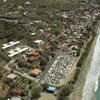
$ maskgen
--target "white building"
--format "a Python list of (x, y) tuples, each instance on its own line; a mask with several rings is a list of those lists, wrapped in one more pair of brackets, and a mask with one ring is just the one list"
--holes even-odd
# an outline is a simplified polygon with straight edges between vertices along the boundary
[(13, 46), (19, 44), (21, 42), (19, 41), (15, 41), (17, 42), (12, 41), (11, 42), (4, 44), (3, 44), (1, 48), (3, 49), (3, 50)]
[(18, 55), (28, 50), (28, 48), (27, 47), (21, 48), (18, 47), (16, 48), (11, 51), (9, 51), (8, 57), (12, 58), (13, 57)]
[(44, 41), (42, 40), (38, 40), (34, 41), (34, 43), (39, 44), (39, 45), (44, 44)]
[(16, 78), (17, 76), (18, 75), (12, 73), (8, 75), (7, 78), (11, 79), (12, 80)]

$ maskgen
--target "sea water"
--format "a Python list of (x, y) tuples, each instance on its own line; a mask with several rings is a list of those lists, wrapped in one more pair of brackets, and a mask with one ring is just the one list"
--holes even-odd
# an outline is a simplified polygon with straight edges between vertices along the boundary
[(98, 86), (95, 96), (96, 100), (100, 100), (100, 76), (98, 82)]
[[(86, 79), (85, 85), (83, 89), (83, 95), (82, 100), (92, 100), (94, 93), (95, 93), (97, 92), (97, 93), (96, 96), (96, 100), (100, 100), (100, 96), (99, 98), (100, 95), (100, 90), (99, 90), (98, 86), (99, 88), (98, 84), (99, 86), (98, 82), (98, 78), (100, 74), (100, 25), (97, 31), (98, 35), (98, 36), (94, 50), (93, 54), (93, 58), (91, 64), (91, 66), (88, 72)], [(98, 91), (99, 91), (98, 93), (97, 90)]]

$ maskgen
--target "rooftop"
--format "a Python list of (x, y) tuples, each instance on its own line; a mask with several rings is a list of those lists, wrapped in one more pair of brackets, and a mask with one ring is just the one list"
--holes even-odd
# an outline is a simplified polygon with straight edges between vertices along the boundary
[(56, 87), (50, 86), (47, 88), (47, 92), (48, 91), (54, 92), (56, 89)]
[(43, 40), (35, 40), (34, 43), (41, 44), (42, 43), (43, 44), (44, 43)]
[(12, 41), (7, 44), (3, 44), (2, 49), (6, 49), (15, 45), (20, 43), (20, 41), (15, 41), (17, 42)]
[[(15, 97), (12, 97), (11, 100), (21, 100), (21, 97), (19, 96)], [(9, 99), (8, 98), (8, 100), (9, 100)]]
[(41, 70), (37, 68), (33, 69), (31, 73), (35, 75), (39, 75), (41, 72)]
[(16, 78), (17, 76), (18, 75), (12, 73), (8, 75), (7, 78), (12, 79)]
[(32, 37), (33, 36), (37, 33), (31, 33)]
[(27, 50), (29, 49), (26, 47), (24, 48), (20, 49), (22, 48), (18, 48), (14, 49), (17, 51), (14, 52), (10, 52), (12, 53), (7, 56), (12, 57), (14, 56)]

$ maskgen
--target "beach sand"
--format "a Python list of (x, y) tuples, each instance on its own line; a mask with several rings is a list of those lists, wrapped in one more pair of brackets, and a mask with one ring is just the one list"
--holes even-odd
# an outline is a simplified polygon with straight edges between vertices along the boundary
[(41, 93), (41, 97), (37, 100), (56, 100), (56, 98), (53, 94), (47, 93), (43, 92), (45, 93)]

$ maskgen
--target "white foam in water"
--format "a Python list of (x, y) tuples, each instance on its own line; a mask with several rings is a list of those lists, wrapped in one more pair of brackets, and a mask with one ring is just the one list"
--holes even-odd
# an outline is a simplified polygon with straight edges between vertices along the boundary
[(94, 51), (93, 55), (93, 59), (91, 65), (91, 67), (89, 71), (87, 76), (85, 85), (83, 91), (83, 95), (82, 100), (91, 100), (91, 99), (93, 95), (93, 91), (94, 92), (97, 90), (98, 86), (97, 82), (98, 84), (98, 79), (100, 71), (100, 27), (99, 25), (98, 32), (99, 36), (98, 36)]
[[(98, 83), (99, 79), (98, 81), (99, 77), (98, 76), (95, 83), (95, 93), (97, 91), (98, 87)], [(99, 72), (98, 75), (99, 76)]]

